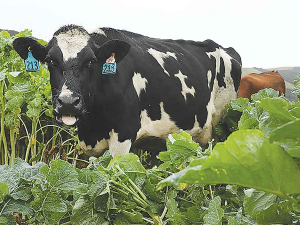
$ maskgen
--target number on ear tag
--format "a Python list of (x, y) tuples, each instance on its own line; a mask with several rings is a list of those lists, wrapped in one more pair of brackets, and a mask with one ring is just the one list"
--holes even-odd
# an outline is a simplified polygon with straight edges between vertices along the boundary
[(116, 67), (117, 67), (115, 62), (113, 63), (107, 63), (103, 64), (102, 73), (103, 74), (116, 74)]
[(28, 52), (28, 57), (25, 61), (25, 68), (27, 72), (34, 72), (39, 71), (39, 61), (34, 58), (31, 52)]

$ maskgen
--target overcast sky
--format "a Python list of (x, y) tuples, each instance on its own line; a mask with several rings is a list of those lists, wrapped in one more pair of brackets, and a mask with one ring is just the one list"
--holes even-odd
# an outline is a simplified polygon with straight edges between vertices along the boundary
[(125, 0), (50, 0), (46, 1), (26, 0), (0, 0), (0, 29), (10, 29), (20, 31), (27, 28), (33, 30), (33, 36), (49, 41), (54, 33), (60, 26), (68, 24), (75, 24), (83, 26), (89, 31), (101, 27), (110, 27), (120, 29), (124, 29), (152, 37), (178, 39), (189, 39), (199, 41), (211, 39), (225, 47), (234, 47), (242, 57), (243, 67), (260, 67), (265, 68), (291, 66), (300, 66), (300, 0), (204, 0)]

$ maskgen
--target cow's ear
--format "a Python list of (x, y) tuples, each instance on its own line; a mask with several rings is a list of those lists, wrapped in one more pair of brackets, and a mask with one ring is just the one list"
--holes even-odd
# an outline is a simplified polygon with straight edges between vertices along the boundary
[(24, 60), (28, 58), (28, 52), (31, 51), (34, 58), (42, 62), (45, 62), (46, 54), (46, 50), (45, 46), (41, 45), (38, 41), (32, 38), (28, 37), (22, 37), (15, 39), (13, 42), (13, 46), (16, 51), (20, 56)]
[(127, 42), (119, 40), (112, 40), (108, 41), (98, 48), (96, 54), (98, 61), (102, 62), (107, 60), (111, 55), (112, 57), (112, 53), (115, 53), (115, 57), (116, 63), (120, 62), (128, 53), (131, 47)]

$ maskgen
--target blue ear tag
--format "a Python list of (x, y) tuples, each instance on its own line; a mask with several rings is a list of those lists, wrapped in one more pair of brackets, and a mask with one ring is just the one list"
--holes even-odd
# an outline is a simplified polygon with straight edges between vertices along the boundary
[(34, 58), (31, 52), (28, 52), (28, 57), (25, 61), (25, 68), (27, 72), (34, 72), (39, 71), (39, 61)]
[(117, 67), (114, 56), (115, 56), (115, 53), (112, 53), (112, 56), (105, 61), (107, 62), (103, 64), (102, 73), (103, 74), (116, 74), (116, 69)]

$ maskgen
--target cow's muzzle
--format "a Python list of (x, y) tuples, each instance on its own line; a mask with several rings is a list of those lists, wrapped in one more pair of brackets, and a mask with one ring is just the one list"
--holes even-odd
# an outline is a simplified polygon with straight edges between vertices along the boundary
[(76, 96), (67, 96), (63, 95), (65, 96), (58, 96), (56, 100), (53, 102), (55, 103), (53, 113), (55, 117), (57, 123), (62, 125), (62, 124), (70, 126), (73, 126), (77, 124), (79, 120), (81, 113), (82, 115), (83, 102), (80, 97)]

